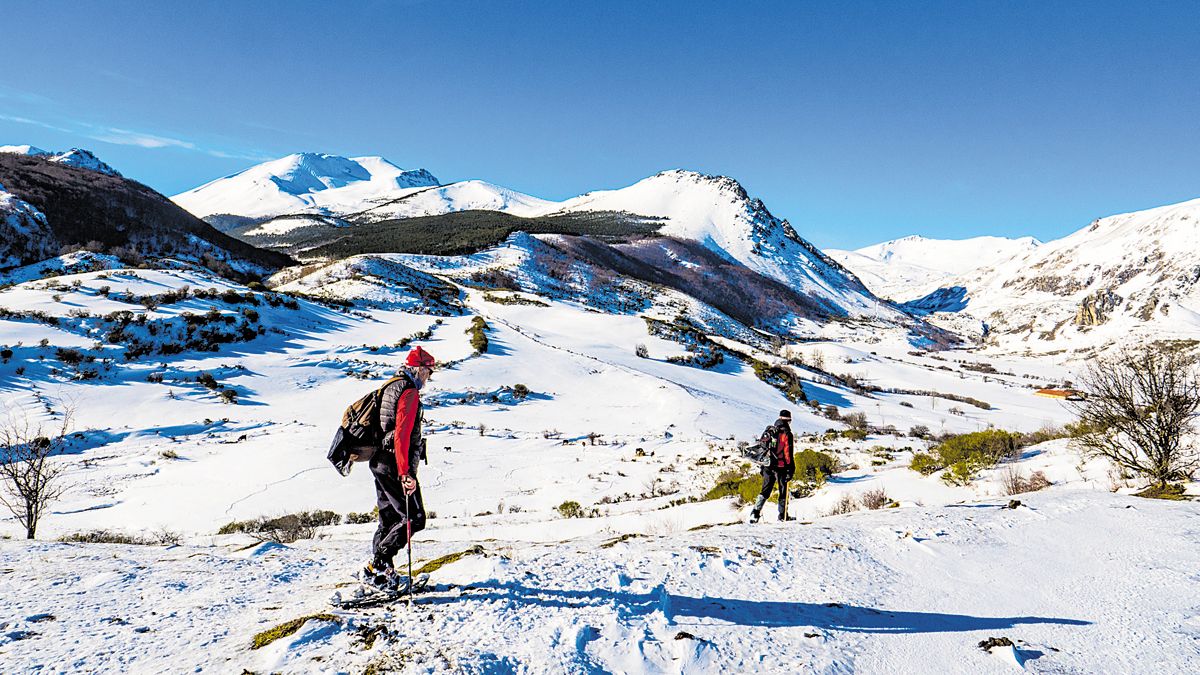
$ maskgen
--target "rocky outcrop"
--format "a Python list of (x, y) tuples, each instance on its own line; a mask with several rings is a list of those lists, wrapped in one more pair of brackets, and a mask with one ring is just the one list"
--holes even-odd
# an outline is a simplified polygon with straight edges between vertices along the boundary
[(1075, 324), (1079, 326), (1094, 326), (1099, 325), (1107, 321), (1113, 310), (1121, 304), (1122, 298), (1110, 290), (1102, 289), (1087, 296), (1081, 301), (1076, 313)]

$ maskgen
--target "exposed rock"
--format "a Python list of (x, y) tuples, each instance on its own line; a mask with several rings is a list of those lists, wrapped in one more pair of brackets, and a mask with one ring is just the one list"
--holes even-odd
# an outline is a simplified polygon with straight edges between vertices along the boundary
[(1083, 298), (1078, 308), (1075, 319), (1075, 324), (1079, 326), (1094, 326), (1102, 324), (1107, 320), (1113, 309), (1120, 305), (1122, 298), (1108, 289), (1103, 289)]
[(1011, 639), (1002, 636), (1000, 637), (990, 637), (978, 643), (978, 647), (984, 651), (990, 652), (991, 648), (1004, 646), (1011, 647), (1015, 647), (1015, 646)]

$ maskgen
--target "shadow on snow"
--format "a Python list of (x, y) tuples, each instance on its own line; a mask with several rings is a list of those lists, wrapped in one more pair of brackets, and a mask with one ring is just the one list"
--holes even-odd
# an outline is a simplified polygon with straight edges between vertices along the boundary
[(1064, 618), (1028, 616), (1006, 617), (984, 617), (946, 613), (885, 610), (833, 603), (826, 605), (802, 602), (750, 600), (714, 597), (693, 597), (668, 593), (661, 586), (647, 593), (617, 592), (599, 589), (587, 591), (534, 588), (520, 584), (492, 582), (470, 585), (471, 590), (459, 597), (430, 597), (428, 604), (450, 604), (470, 600), (482, 602), (496, 601), (555, 608), (583, 608), (612, 603), (623, 617), (647, 615), (660, 610), (669, 619), (684, 617), (713, 620), (743, 626), (788, 627), (811, 626), (849, 632), (899, 634), (1008, 630), (1026, 624), (1049, 624), (1079, 626), (1090, 625), (1089, 621)]

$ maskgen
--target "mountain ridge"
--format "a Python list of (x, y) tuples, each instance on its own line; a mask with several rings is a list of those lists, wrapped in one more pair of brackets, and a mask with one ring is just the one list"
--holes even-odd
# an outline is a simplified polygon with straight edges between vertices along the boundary
[[(788, 221), (775, 217), (761, 200), (753, 197), (736, 179), (681, 169), (665, 170), (621, 188), (592, 191), (557, 203), (479, 180), (394, 189), (364, 199), (362, 193), (338, 193), (348, 187), (320, 182), (321, 189), (307, 182), (302, 187), (314, 189), (314, 197), (303, 203), (275, 199), (276, 188), (265, 179), (247, 185), (244, 175), (278, 177), (282, 170), (295, 168), (297, 155), (288, 155), (175, 196), (174, 200), (199, 215), (221, 214), (222, 228), (257, 244), (291, 246), (287, 240), (308, 237), (318, 228), (325, 227), (330, 239), (345, 238), (328, 228), (374, 224), (467, 211), (489, 212), (527, 218), (554, 218), (585, 214), (625, 214), (636, 221), (659, 220), (658, 234), (699, 242), (718, 255), (786, 285), (825, 304), (839, 308), (833, 313), (906, 322), (907, 318), (891, 304), (877, 299), (854, 274), (803, 238)], [(335, 168), (349, 159), (321, 155), (325, 174), (336, 173)], [(207, 193), (206, 201), (200, 206), (199, 194)], [(380, 251), (367, 249), (345, 253)]]

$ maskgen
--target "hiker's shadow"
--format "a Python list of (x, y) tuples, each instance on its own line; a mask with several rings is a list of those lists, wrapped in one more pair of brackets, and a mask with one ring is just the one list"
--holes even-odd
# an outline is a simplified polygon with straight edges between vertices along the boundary
[(425, 601), (431, 604), (453, 604), (470, 601), (508, 603), (560, 608), (582, 608), (611, 604), (623, 618), (660, 612), (673, 621), (690, 618), (707, 619), (743, 626), (786, 627), (810, 626), (850, 632), (903, 634), (918, 633), (961, 632), (1010, 629), (1025, 624), (1090, 625), (1088, 621), (1063, 618), (1027, 616), (1009, 617), (982, 617), (958, 614), (885, 610), (837, 603), (823, 604), (782, 601), (763, 601), (713, 597), (693, 597), (668, 593), (662, 586), (644, 593), (599, 589), (588, 591), (534, 588), (520, 584), (491, 581), (465, 588), (459, 596), (432, 595)]

